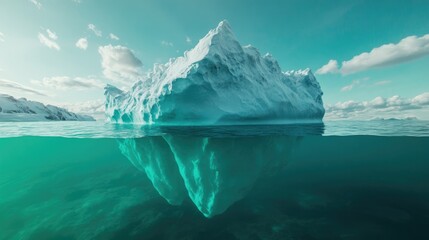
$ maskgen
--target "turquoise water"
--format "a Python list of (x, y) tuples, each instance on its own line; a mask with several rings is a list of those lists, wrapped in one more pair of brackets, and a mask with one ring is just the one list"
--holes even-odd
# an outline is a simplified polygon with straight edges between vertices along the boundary
[(61, 123), (1, 123), (0, 130), (0, 239), (426, 239), (429, 221), (429, 124), (425, 121), (327, 122), (321, 125), (187, 127), (165, 127), (161, 128), (73, 122)]

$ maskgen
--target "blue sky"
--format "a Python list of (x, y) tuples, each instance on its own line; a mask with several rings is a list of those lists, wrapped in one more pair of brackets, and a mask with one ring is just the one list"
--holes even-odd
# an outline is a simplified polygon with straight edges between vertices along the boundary
[[(67, 107), (74, 111), (90, 113), (103, 102), (103, 84), (110, 83), (120, 86), (128, 86), (155, 63), (161, 63), (178, 56), (195, 45), (206, 33), (224, 19), (228, 20), (240, 42), (244, 45), (251, 44), (259, 49), (262, 53), (269, 52), (277, 59), (283, 70), (311, 68), (319, 81), (325, 94), (324, 99), (330, 118), (368, 118), (380, 116), (413, 116), (429, 119), (429, 34), (429, 2), (425, 0), (396, 1), (392, 0), (367, 1), (363, 0), (347, 1), (283, 1), (229, 0), (207, 1), (188, 0), (178, 1), (154, 0), (137, 1), (55, 0), (18, 0), (0, 2), (0, 92)], [(112, 62), (113, 56), (119, 56), (119, 62)], [(322, 69), (330, 60), (336, 60), (329, 65)]]

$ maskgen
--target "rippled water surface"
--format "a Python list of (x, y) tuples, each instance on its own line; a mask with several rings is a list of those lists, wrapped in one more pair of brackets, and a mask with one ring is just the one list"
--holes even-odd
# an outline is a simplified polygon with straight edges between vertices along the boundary
[(301, 124), (279, 125), (254, 125), (232, 126), (152, 126), (125, 124), (115, 124), (100, 122), (9, 122), (0, 122), (0, 137), (33, 136), (51, 136), (85, 138), (135, 138), (147, 136), (154, 136), (166, 134), (184, 135), (215, 136), (249, 136), (272, 135), (283, 135), (300, 136), (313, 135), (336, 136), (364, 135), (377, 136), (417, 136), (422, 137), (429, 136), (429, 121), (407, 120), (379, 120), (375, 121), (326, 121), (320, 124)]

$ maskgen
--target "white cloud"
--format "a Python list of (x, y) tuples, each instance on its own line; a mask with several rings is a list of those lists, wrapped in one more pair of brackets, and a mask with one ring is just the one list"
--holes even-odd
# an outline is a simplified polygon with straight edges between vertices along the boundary
[(11, 91), (13, 92), (28, 93), (35, 95), (44, 96), (46, 96), (46, 94), (39, 90), (20, 84), (20, 83), (5, 79), (0, 79), (0, 91), (7, 93)]
[(341, 92), (345, 92), (350, 91), (356, 87), (359, 86), (363, 87), (368, 85), (364, 84), (371, 78), (367, 77), (364, 77), (366, 78), (362, 78), (355, 80), (353, 80), (352, 83), (341, 88)]
[(112, 33), (110, 33), (109, 36), (112, 40), (119, 40), (119, 37)]
[[(44, 34), (40, 33), (38, 34), (38, 38), (41, 43), (49, 48), (57, 50), (60, 50), (60, 47), (53, 38), (46, 37)], [(49, 30), (47, 30), (48, 36), (50, 35)], [(56, 35), (55, 36), (56, 38)]]
[(363, 71), (370, 69), (384, 67), (416, 59), (424, 56), (429, 55), (429, 33), (421, 37), (413, 36), (409, 36), (403, 39), (399, 42), (395, 44), (393, 43), (385, 44), (379, 47), (373, 49), (369, 52), (365, 52), (355, 56), (351, 59), (343, 62), (339, 71), (322, 71), (322, 69), (330, 63), (333, 65), (334, 60), (330, 60), (327, 65), (323, 66), (317, 74), (322, 74), (339, 72), (345, 75)]
[(28, 0), (35, 5), (38, 9), (41, 9), (42, 5), (41, 3), (36, 0)]
[(75, 77), (75, 78), (70, 77), (66, 76), (56, 76), (52, 77), (46, 77), (44, 78), (40, 81), (30, 81), (34, 84), (36, 84), (40, 86), (43, 86), (56, 89), (63, 90), (73, 89), (82, 90), (94, 88), (102, 88), (106, 85), (105, 84), (99, 80), (92, 78)]
[(192, 41), (190, 37), (188, 35), (186, 38), (186, 42), (189, 43), (193, 42)]
[(88, 24), (88, 29), (92, 31), (96, 36), (101, 37), (102, 35), (102, 34), (101, 30), (97, 29), (95, 25), (93, 24)]
[(89, 115), (99, 120), (105, 118), (105, 109), (104, 100), (102, 99), (98, 99), (96, 100), (92, 100), (83, 102), (65, 103), (61, 103), (57, 104), (57, 105), (66, 109), (72, 112), (80, 114)]
[(133, 51), (125, 47), (119, 45), (117, 46), (107, 45), (105, 46), (101, 46), (98, 51), (101, 56), (101, 64), (103, 68), (103, 73), (107, 78), (115, 81), (119, 81), (123, 83), (130, 84), (130, 81), (134, 81), (138, 80), (141, 76), (141, 72), (142, 62), (134, 55)]
[(174, 46), (172, 42), (170, 42), (163, 40), (162, 42), (161, 40), (161, 45), (169, 47), (173, 47)]
[(352, 84), (348, 85), (345, 86), (341, 88), (341, 92), (344, 92), (352, 90), (355, 85), (353, 82)]
[(427, 114), (429, 110), (429, 92), (425, 92), (412, 98), (403, 98), (397, 95), (387, 98), (380, 97), (380, 96), (368, 101), (354, 101), (352, 100), (325, 106), (326, 112), (325, 119), (370, 119), (379, 117), (388, 118), (398, 118), (404, 117), (411, 113), (416, 114), (424, 112)]
[(341, 88), (341, 91), (344, 92), (352, 90), (354, 87), (360, 84), (360, 81), (358, 80), (353, 81), (350, 85), (347, 85)]
[(429, 92), (426, 92), (417, 96), (412, 99), (412, 103), (422, 105), (429, 105)]
[(45, 30), (47, 31), (48, 37), (52, 39), (53, 40), (57, 40), (58, 38), (58, 37), (55, 32), (54, 32), (49, 29)]
[(80, 38), (76, 43), (75, 45), (76, 47), (81, 49), (86, 50), (88, 46), (88, 40), (85, 38)]
[(4, 39), (4, 35), (1, 31), (0, 34), (0, 42), (4, 42), (5, 40)]
[(387, 80), (382, 80), (384, 81), (379, 81), (373, 84), (376, 86), (381, 86), (386, 85), (391, 83), (391, 81)]
[(338, 62), (335, 60), (329, 60), (329, 62), (325, 65), (320, 68), (316, 71), (316, 74), (321, 74), (319, 75), (330, 73), (337, 73), (339, 71), (338, 68)]

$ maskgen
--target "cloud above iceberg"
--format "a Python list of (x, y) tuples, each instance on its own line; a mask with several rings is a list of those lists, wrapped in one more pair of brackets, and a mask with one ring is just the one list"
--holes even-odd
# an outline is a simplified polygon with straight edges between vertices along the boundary
[(94, 24), (88, 24), (88, 29), (92, 31), (96, 36), (101, 37), (102, 37), (102, 31), (98, 29), (97, 28)]
[(41, 3), (36, 0), (28, 0), (33, 4), (39, 9), (41, 9), (42, 5)]
[(55, 89), (64, 90), (73, 89), (82, 90), (96, 88), (102, 89), (105, 85), (105, 84), (99, 80), (92, 78), (74, 77), (74, 78), (66, 76), (56, 76), (52, 77), (46, 77), (44, 78), (40, 81), (30, 81), (34, 84)]
[(341, 68), (336, 60), (331, 60), (325, 65), (320, 68), (316, 71), (317, 74), (340, 73), (345, 75), (359, 72), (375, 68), (379, 68), (393, 65), (405, 62), (429, 55), (429, 34), (420, 37), (414, 36), (409, 36), (401, 40), (397, 43), (389, 43), (373, 49), (369, 52), (365, 52), (355, 56), (352, 59), (342, 62)]
[(322, 75), (323, 74), (332, 73), (336, 73), (340, 70), (338, 68), (338, 64), (337, 60), (329, 60), (329, 62), (325, 65), (320, 68), (316, 71), (316, 74)]
[(110, 39), (118, 41), (119, 39), (120, 41), (119, 37), (112, 33), (109, 34)]
[(105, 46), (100, 46), (98, 51), (101, 57), (101, 63), (105, 77), (114, 81), (118, 81), (123, 83), (130, 84), (130, 81), (134, 81), (138, 80), (141, 76), (141, 72), (142, 62), (135, 55), (133, 51), (126, 47), (118, 45), (117, 46), (107, 45)]
[(82, 49), (82, 50), (86, 50), (88, 46), (88, 40), (85, 38), (82, 38), (78, 39), (78, 40), (75, 45), (76, 47)]
[(40, 42), (41, 43), (47, 47), (51, 49), (54, 49), (58, 51), (61, 49), (59, 45), (58, 45), (56, 41), (58, 38), (58, 37), (55, 33), (48, 29), (46, 31), (47, 37), (45, 34), (41, 33), (38, 34), (38, 38)]
[(49, 29), (46, 29), (46, 31), (48, 35), (49, 38), (55, 40), (59, 39), (58, 38), (57, 34)]
[(165, 40), (162, 40), (161, 43), (162, 46), (171, 47), (175, 46), (174, 45), (173, 43)]
[(362, 87), (369, 86), (365, 83), (371, 78), (367, 77), (365, 77), (363, 78), (357, 79), (352, 81), (352, 83), (341, 88), (341, 92), (347, 92), (352, 90), (359, 86), (360, 87)]
[(345, 92), (350, 91), (358, 85), (360, 84), (360, 81), (356, 80), (352, 82), (352, 83), (341, 88), (341, 92)]
[(39, 90), (23, 85), (17, 82), (5, 79), (0, 79), (0, 92), (8, 93), (11, 91), (17, 91), (23, 93), (27, 93), (35, 95), (43, 96), (47, 96), (46, 94)]
[(353, 100), (341, 102), (331, 105), (325, 105), (326, 112), (325, 119), (369, 119), (377, 117), (404, 117), (424, 111), (428, 114), (429, 106), (429, 92), (425, 92), (412, 98), (404, 98), (397, 95), (388, 98), (384, 98), (379, 96), (369, 101), (353, 101)]

